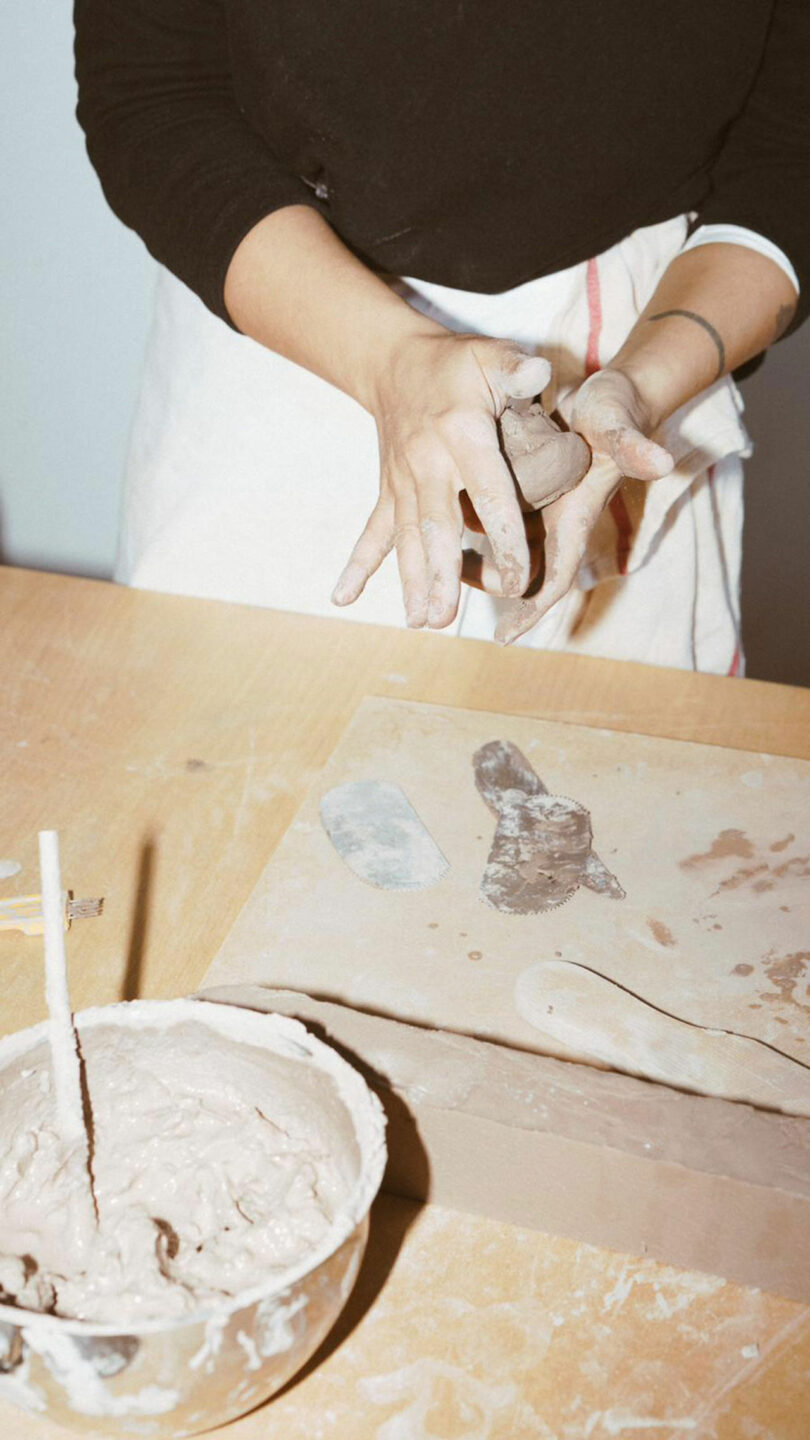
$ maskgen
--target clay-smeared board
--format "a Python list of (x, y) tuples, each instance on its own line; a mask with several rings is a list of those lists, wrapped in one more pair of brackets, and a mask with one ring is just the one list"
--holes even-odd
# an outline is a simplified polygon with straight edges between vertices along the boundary
[[(541, 960), (561, 959), (589, 966), (652, 1004), (691, 1023), (752, 1036), (810, 1064), (810, 762), (508, 716), (372, 699), (364, 701), (269, 864), (206, 977), (207, 983), (254, 981), (295, 989), (391, 1016), (572, 1058), (591, 1058), (541, 1034), (518, 1009), (520, 975)], [(502, 913), (481, 902), (479, 888), (494, 834), (494, 818), (476, 789), (472, 760), (479, 747), (495, 739), (517, 744), (549, 791), (573, 799), (590, 811), (594, 848), (627, 894), (612, 901), (581, 886), (563, 906), (534, 916)], [(449, 864), (449, 872), (431, 889), (407, 893), (374, 890), (354, 877), (333, 850), (318, 816), (321, 797), (334, 785), (368, 778), (400, 785)]]
[(748, 1105), (681, 1093), (668, 1087), (463, 1036), (403, 1024), (287, 990), (247, 985), (216, 987), (197, 998), (294, 1016), (358, 1066), (378, 1095), (386, 1112), (388, 1157), (384, 1186), (395, 1193), (540, 1229), (629, 1254), (647, 1256), (810, 1301), (810, 1119), (764, 1112)]

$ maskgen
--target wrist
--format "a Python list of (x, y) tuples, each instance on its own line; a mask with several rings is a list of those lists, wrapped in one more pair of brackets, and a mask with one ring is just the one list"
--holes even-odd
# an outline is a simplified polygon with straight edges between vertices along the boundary
[(627, 380), (637, 395), (645, 420), (644, 431), (649, 435), (688, 398), (691, 388), (685, 381), (682, 367), (676, 358), (660, 352), (659, 347), (629, 345), (622, 348), (607, 368)]
[(415, 368), (422, 369), (428, 361), (424, 353), (424, 342), (449, 334), (445, 328), (424, 316), (405, 302), (392, 295), (393, 306), (382, 318), (382, 325), (364, 348), (356, 379), (354, 398), (376, 418), (385, 413), (391, 403), (391, 398), (400, 394), (407, 383), (407, 377)]

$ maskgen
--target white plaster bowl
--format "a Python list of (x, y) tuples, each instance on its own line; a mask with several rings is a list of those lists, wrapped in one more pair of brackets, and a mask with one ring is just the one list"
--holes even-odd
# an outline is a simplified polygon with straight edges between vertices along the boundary
[[(381, 1181), (386, 1158), (382, 1107), (359, 1073), (297, 1021), (240, 1007), (195, 1000), (139, 1001), (88, 1010), (76, 1016), (79, 1033), (91, 1045), (90, 1032), (98, 1027), (119, 1026), (156, 1029), (192, 1023), (266, 1051), (276, 1072), (280, 1058), (293, 1086), (306, 1074), (306, 1089), (326, 1117), (341, 1153), (349, 1158), (354, 1184), (346, 1204), (337, 1212), (324, 1242), (298, 1265), (262, 1281), (225, 1302), (211, 1304), (181, 1318), (122, 1327), (51, 1316), (0, 1303), (0, 1398), (85, 1433), (174, 1438), (209, 1430), (251, 1410), (278, 1391), (312, 1355), (334, 1323), (353, 1286), (365, 1248), (370, 1207)], [(48, 1065), (47, 1026), (42, 1024), (0, 1040), (0, 1145), (3, 1132), (3, 1072), (14, 1066)]]

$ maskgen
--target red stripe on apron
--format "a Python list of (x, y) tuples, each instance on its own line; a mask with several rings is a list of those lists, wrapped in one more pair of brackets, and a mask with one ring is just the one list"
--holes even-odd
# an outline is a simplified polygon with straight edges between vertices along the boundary
[(599, 348), (602, 323), (601, 294), (600, 280), (597, 260), (593, 258), (587, 261), (586, 288), (589, 318), (589, 330), (586, 353), (585, 368), (586, 378), (600, 369)]
[(616, 526), (617, 535), (616, 546), (616, 561), (618, 573), (623, 576), (627, 573), (627, 566), (633, 535), (632, 522), (628, 512), (622, 492), (621, 487), (614, 495), (609, 503), (609, 510)]
[[(586, 378), (601, 369), (599, 352), (602, 324), (601, 286), (597, 258), (592, 258), (587, 261), (586, 287), (589, 321), (589, 329), (586, 352), (585, 367)], [(621, 489), (609, 501), (609, 509), (616, 527), (616, 564), (618, 573), (623, 576), (627, 571), (627, 564), (633, 536), (632, 524)]]

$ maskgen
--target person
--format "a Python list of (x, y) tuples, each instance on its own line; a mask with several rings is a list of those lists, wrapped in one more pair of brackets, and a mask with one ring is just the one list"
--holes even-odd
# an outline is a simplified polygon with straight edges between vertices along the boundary
[[(805, 317), (810, 231), (809, 8), (800, 0), (726, 0), (652, 7), (637, 0), (517, 0), (505, 10), (487, 0), (357, 5), (326, 0), (75, 0), (78, 116), (109, 203), (161, 262), (155, 316), (128, 464), (117, 578), (133, 585), (328, 614), (333, 603), (361, 619), (403, 623), (452, 633), (728, 673), (743, 673), (739, 615), (743, 459), (750, 449), (734, 374)], [(586, 440), (593, 460), (583, 480), (552, 503), (535, 510), (518, 491), (499, 444), (499, 417), (542, 392), (545, 408)]]

